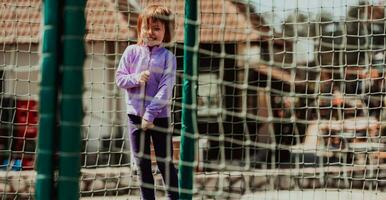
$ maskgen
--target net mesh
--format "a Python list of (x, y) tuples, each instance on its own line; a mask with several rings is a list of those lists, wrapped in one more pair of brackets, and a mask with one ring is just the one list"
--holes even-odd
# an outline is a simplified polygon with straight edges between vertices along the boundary
[(38, 111), (38, 87), (39, 83), (38, 78), (39, 68), (38, 64), (39, 58), (39, 52), (37, 43), (39, 28), (39, 18), (36, 18), (40, 11), (40, 3), (35, 1), (2, 1), (0, 7), (0, 83), (1, 87), (0, 92), (0, 159), (1, 173), (0, 184), (1, 198), (6, 199), (20, 197), (29, 197), (33, 194), (32, 187), (34, 183), (34, 175), (33, 170), (37, 135)]
[[(358, 194), (377, 199), (385, 198), (386, 183), (384, 106), (385, 82), (385, 5), (383, 1), (361, 1), (341, 0), (319, 1), (272, 1), (200, 0), (199, 5), (199, 21), (190, 23), (199, 23), (198, 77), (187, 77), (198, 81), (197, 102), (196, 141), (196, 158), (194, 163), (194, 198), (289, 199), (299, 198), (306, 199), (353, 199)], [(137, 42), (136, 21), (141, 10), (148, 5), (155, 3), (167, 6), (175, 13), (175, 42), (167, 48), (175, 54), (177, 59), (176, 83), (170, 105), (172, 110), (170, 131), (173, 135), (174, 163), (178, 163), (182, 103), (184, 1), (170, 0), (157, 1), (147, 0), (88, 0), (86, 7), (86, 33), (85, 40), (87, 57), (84, 64), (85, 88), (83, 99), (85, 116), (82, 125), (82, 167), (80, 181), (81, 197), (85, 199), (103, 197), (139, 198), (138, 170), (133, 160), (134, 155), (130, 148), (124, 90), (119, 89), (115, 83), (115, 74), (125, 47)], [(31, 197), (34, 192), (34, 173), (33, 168), (37, 130), (39, 75), (39, 31), (41, 19), (42, 3), (38, 0), (3, 1), (0, 6), (1, 127), (0, 145), (1, 159), (0, 191), (3, 197)], [(152, 149), (150, 154), (144, 156), (152, 159), (152, 172), (155, 178), (155, 188), (159, 197), (166, 195), (162, 178)]]

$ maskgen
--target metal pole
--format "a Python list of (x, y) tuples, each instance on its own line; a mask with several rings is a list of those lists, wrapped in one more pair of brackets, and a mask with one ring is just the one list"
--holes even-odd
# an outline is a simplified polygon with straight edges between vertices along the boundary
[(81, 142), (81, 125), (83, 117), (83, 106), (82, 102), (83, 82), (83, 65), (85, 57), (84, 35), (85, 31), (85, 0), (66, 0), (64, 4), (64, 27), (62, 40), (63, 42), (63, 56), (62, 75), (62, 86), (60, 106), (61, 110), (59, 146), (59, 153), (58, 151), (59, 161), (58, 192), (56, 199), (63, 200), (75, 200), (79, 199), (80, 154)]
[(195, 132), (196, 114), (196, 108), (192, 107), (192, 105), (196, 105), (196, 91), (197, 81), (191, 77), (197, 77), (198, 54), (196, 50), (198, 46), (198, 25), (197, 27), (198, 5), (197, 0), (185, 0), (185, 7), (184, 30), (184, 66), (183, 64), (184, 72), (183, 80), (182, 103), (182, 121), (181, 136), (180, 151), (179, 174), (179, 185), (180, 199), (192, 199), (193, 193), (193, 179), (195, 151), (195, 140), (194, 136)]
[(60, 32), (58, 28), (59, 22), (58, 14), (60, 14), (59, 10), (60, 8), (57, 0), (46, 0), (43, 5), (44, 19), (42, 50), (41, 73), (40, 98), (40, 102), (39, 111), (40, 115), (39, 134), (37, 148), (36, 169), (37, 173), (36, 182), (36, 189), (35, 196), (37, 200), (51, 200), (54, 192), (53, 175), (54, 168), (53, 165), (53, 157), (55, 150), (54, 140), (55, 140), (57, 116), (56, 114), (57, 108), (58, 82), (57, 83), (58, 77), (59, 54), (60, 50), (59, 45)]

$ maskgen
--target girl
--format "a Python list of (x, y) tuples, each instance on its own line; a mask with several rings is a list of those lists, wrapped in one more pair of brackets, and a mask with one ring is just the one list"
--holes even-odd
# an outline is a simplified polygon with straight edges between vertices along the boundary
[(172, 32), (174, 24), (172, 13), (168, 8), (157, 5), (153, 5), (144, 9), (143, 13), (139, 17), (137, 23), (137, 28), (139, 37), (137, 44), (128, 46), (122, 56), (116, 75), (116, 83), (120, 88), (125, 89), (126, 93), (127, 111), (128, 115), (129, 137), (135, 162), (138, 167), (141, 186), (140, 187), (142, 199), (155, 199), (154, 188), (154, 181), (152, 173), (150, 154), (150, 138), (153, 142), (158, 167), (161, 172), (170, 199), (178, 199), (178, 182), (176, 170), (172, 161), (173, 155), (172, 135), (168, 131), (169, 127), (170, 107), (169, 102), (170, 102), (175, 81), (176, 65), (176, 57), (169, 51), (163, 47), (163, 43), (169, 43), (172, 39)]

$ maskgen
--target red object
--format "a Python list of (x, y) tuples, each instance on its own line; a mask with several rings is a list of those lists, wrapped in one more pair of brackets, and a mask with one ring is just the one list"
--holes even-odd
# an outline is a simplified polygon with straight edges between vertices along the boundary
[(37, 102), (33, 100), (17, 100), (16, 103), (16, 116), (15, 120), (16, 124), (18, 127), (16, 137), (29, 138), (35, 138), (37, 135), (37, 125), (38, 121), (37, 106)]
[(14, 147), (13, 151), (20, 153), (23, 165), (23, 169), (32, 169), (33, 164), (34, 160), (34, 154), (36, 146), (36, 140), (38, 132), (38, 126), (37, 128), (38, 118), (38, 114), (37, 101), (33, 100), (17, 100), (16, 102), (15, 125), (16, 125), (15, 134)]
[(32, 158), (23, 158), (22, 161), (22, 169), (25, 170), (33, 170), (34, 166), (34, 159)]

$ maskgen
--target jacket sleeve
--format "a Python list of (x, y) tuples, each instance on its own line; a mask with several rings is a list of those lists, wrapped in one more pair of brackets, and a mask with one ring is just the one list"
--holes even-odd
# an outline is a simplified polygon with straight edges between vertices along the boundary
[(127, 48), (121, 57), (119, 65), (115, 75), (115, 81), (118, 87), (125, 89), (136, 87), (140, 86), (139, 79), (140, 74), (134, 73), (130, 74), (129, 66), (130, 68), (129, 61), (130, 48)]
[(176, 77), (176, 58), (173, 54), (168, 60), (167, 58), (166, 66), (158, 86), (158, 91), (150, 103), (146, 108), (143, 118), (147, 120), (148, 121), (153, 122), (155, 117), (156, 118), (163, 108), (169, 104), (171, 99)]

